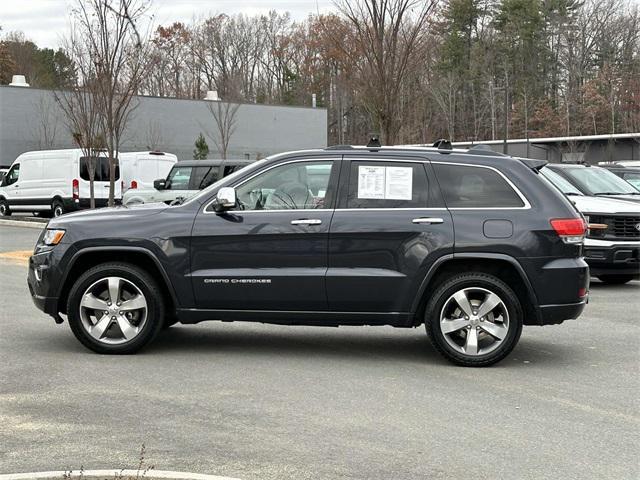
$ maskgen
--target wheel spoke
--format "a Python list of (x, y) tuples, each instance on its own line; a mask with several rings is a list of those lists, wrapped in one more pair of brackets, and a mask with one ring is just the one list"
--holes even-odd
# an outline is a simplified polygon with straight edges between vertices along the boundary
[(122, 315), (118, 315), (116, 318), (119, 327), (125, 339), (129, 340), (135, 337), (138, 332), (138, 328), (134, 326), (128, 321), (126, 317)]
[(472, 308), (468, 298), (464, 290), (460, 290), (453, 295), (453, 297), (464, 313), (465, 315), (470, 316), (472, 315)]
[(120, 309), (125, 311), (138, 310), (136, 309), (146, 308), (147, 304), (144, 296), (140, 295), (136, 295), (136, 296), (126, 301), (122, 302)]
[(81, 307), (87, 308), (95, 310), (107, 310), (108, 306), (107, 307), (107, 302), (97, 297), (91, 293), (86, 293), (83, 297), (80, 304)]
[(90, 332), (91, 335), (98, 340), (101, 339), (105, 332), (111, 324), (112, 321), (109, 315), (104, 315), (95, 325), (91, 327)]
[(464, 348), (465, 352), (470, 355), (478, 355), (478, 341), (477, 330), (473, 326), (470, 330), (468, 330)]
[(493, 293), (488, 293), (484, 301), (480, 306), (478, 310), (477, 317), (483, 317), (490, 313), (497, 305), (501, 304), (501, 300), (497, 295)]
[(120, 293), (120, 279), (115, 277), (108, 277), (108, 286), (110, 301), (115, 304), (119, 301)]
[(452, 319), (450, 320), (446, 319), (441, 322), (441, 330), (444, 335), (449, 334), (460, 330), (465, 327), (469, 325), (469, 321), (463, 318), (459, 318), (457, 319)]
[(483, 330), (499, 340), (503, 340), (506, 337), (508, 329), (502, 324), (495, 323), (487, 321), (479, 323), (479, 327)]

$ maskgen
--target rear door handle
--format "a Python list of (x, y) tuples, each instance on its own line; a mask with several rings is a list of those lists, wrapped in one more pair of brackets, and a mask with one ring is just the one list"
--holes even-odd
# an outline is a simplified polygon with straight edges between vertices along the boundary
[(418, 218), (414, 218), (411, 223), (418, 224), (441, 224), (445, 221), (441, 218), (431, 217), (422, 217)]
[(296, 220), (292, 220), (291, 223), (293, 225), (319, 225), (323, 222), (319, 219), (298, 219)]

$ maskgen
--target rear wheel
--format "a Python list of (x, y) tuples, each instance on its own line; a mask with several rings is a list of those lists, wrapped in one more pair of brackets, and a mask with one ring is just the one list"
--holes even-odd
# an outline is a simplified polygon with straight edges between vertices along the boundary
[(65, 212), (63, 203), (59, 200), (57, 199), (52, 202), (51, 211), (53, 218), (58, 217), (64, 214)]
[(11, 210), (10, 210), (8, 202), (4, 199), (0, 199), (0, 216), (3, 217), (11, 216)]
[(67, 308), (69, 323), (74, 334), (83, 345), (97, 353), (118, 354), (127, 354), (137, 352), (154, 338), (163, 325), (164, 313), (164, 306), (161, 293), (154, 279), (145, 271), (133, 265), (113, 262), (99, 265), (89, 270), (78, 279), (70, 291)]
[(602, 275), (597, 277), (601, 281), (606, 284), (619, 285), (624, 284), (634, 279), (634, 275)]
[(506, 284), (494, 276), (482, 273), (457, 274), (447, 280), (433, 294), (427, 305), (425, 313), (425, 324), (430, 341), (445, 358), (458, 365), (482, 367), (491, 365), (501, 360), (511, 352), (519, 340), (522, 328), (522, 309), (518, 297)]

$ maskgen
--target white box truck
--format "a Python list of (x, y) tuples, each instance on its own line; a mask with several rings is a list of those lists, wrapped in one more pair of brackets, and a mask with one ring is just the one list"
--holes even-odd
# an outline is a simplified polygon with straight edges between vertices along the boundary
[[(29, 151), (20, 155), (13, 163), (0, 184), (0, 216), (9, 216), (13, 212), (27, 212), (42, 213), (49, 212), (55, 216), (90, 206), (90, 179), (89, 174), (90, 158), (84, 156), (80, 149)], [(106, 154), (102, 152), (95, 157), (94, 194), (96, 207), (107, 206), (109, 194), (109, 161)], [(122, 196), (119, 167), (116, 165), (114, 192), (114, 197), (119, 204)]]

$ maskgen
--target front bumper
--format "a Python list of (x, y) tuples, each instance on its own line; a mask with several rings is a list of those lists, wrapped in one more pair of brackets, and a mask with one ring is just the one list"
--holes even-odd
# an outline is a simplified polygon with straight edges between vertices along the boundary
[(59, 298), (51, 294), (58, 291), (58, 279), (60, 278), (57, 268), (52, 266), (52, 259), (53, 251), (49, 251), (33, 255), (29, 258), (29, 265), (27, 279), (28, 286), (33, 302), (38, 309), (51, 316), (55, 319), (56, 323), (61, 323), (62, 321), (59, 315)]
[(600, 275), (633, 275), (640, 279), (640, 242), (619, 242), (591, 239), (589, 238), (585, 240), (584, 251), (585, 259), (590, 267), (591, 275), (596, 277)]

